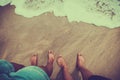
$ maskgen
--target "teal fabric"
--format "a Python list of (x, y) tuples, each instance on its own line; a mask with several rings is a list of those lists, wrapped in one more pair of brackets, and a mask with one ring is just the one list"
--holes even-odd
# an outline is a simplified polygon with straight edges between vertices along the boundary
[(9, 74), (9, 73), (14, 71), (14, 69), (13, 65), (9, 62), (5, 60), (0, 60), (0, 74), (4, 73), (5, 74)]
[(36, 66), (29, 66), (21, 69), (16, 72), (14, 72), (14, 68), (12, 64), (9, 62), (5, 60), (0, 60), (0, 80), (50, 80), (50, 79), (46, 73), (40, 68)]
[(40, 68), (35, 66), (29, 66), (27, 67), (26, 67), (22, 69), (20, 69), (20, 70), (16, 72), (13, 72), (9, 75), (11, 76), (16, 80), (50, 80), (50, 79), (46, 73)]
[(6, 74), (0, 74), (0, 80), (11, 80), (13, 79)]
[(12, 80), (10, 76), (9, 77), (9, 73), (14, 72), (14, 68), (12, 64), (9, 62), (5, 60), (0, 60), (0, 80)]

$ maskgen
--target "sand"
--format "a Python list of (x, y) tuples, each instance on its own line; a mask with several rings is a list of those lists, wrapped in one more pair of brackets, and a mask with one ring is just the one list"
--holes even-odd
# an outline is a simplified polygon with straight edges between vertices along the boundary
[[(119, 48), (120, 40), (120, 30), (119, 26), (118, 28), (111, 29), (104, 27), (98, 27), (94, 25), (81, 22), (77, 23), (78, 22), (73, 22), (69, 23), (66, 17), (56, 17), (51, 13), (46, 13), (42, 15), (36, 17), (30, 18), (26, 18), (22, 16), (16, 15), (14, 12), (14, 6), (9, 6), (9, 5), (4, 7), (0, 7), (0, 58), (3, 59), (14, 62), (22, 64), (26, 66), (30, 66), (29, 58), (30, 58), (32, 54), (38, 53), (39, 57), (39, 65), (45, 65), (47, 60), (47, 54), (48, 50), (54, 50), (56, 56), (61, 55), (64, 57), (69, 67), (69, 70), (72, 75), (78, 80), (82, 76), (76, 76), (77, 72), (75, 70), (76, 55), (79, 51), (85, 57), (86, 61), (86, 67), (90, 70), (95, 74), (105, 76), (110, 78), (114, 80), (119, 80), (120, 78), (119, 73), (120, 75), (120, 46)], [(55, 61), (54, 65), (54, 69), (53, 73), (51, 77), (53, 79), (60, 80), (58, 73), (60, 69), (56, 63)]]

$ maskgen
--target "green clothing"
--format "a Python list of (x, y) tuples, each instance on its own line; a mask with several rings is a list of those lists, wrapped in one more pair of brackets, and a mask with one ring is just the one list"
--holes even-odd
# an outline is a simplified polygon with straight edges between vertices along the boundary
[(14, 68), (12, 64), (9, 62), (5, 60), (0, 60), (0, 80), (50, 80), (50, 79), (46, 73), (40, 68), (36, 66), (31, 66), (25, 67), (21, 69), (16, 72), (14, 72)]
[(16, 80), (50, 80), (48, 76), (41, 68), (34, 66), (29, 66), (21, 69), (16, 72), (13, 72), (9, 75)]
[(9, 62), (5, 60), (0, 60), (0, 74), (9, 74), (9, 73), (14, 71), (14, 69), (13, 65)]

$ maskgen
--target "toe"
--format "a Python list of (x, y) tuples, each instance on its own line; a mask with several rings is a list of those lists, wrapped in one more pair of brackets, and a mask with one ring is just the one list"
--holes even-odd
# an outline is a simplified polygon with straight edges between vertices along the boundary
[(53, 50), (49, 50), (48, 53), (52, 53), (53, 54), (54, 53)]

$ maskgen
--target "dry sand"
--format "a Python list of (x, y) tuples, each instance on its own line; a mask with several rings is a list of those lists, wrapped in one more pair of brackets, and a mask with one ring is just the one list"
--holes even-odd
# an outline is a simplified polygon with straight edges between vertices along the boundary
[[(52, 13), (48, 13), (32, 18), (26, 18), (15, 14), (14, 11), (14, 6), (9, 6), (9, 5), (4, 7), (0, 7), (0, 58), (4, 59), (25, 65), (27, 66), (30, 65), (29, 59), (32, 54), (37, 53), (39, 54), (39, 65), (41, 64), (45, 65), (47, 60), (47, 51), (51, 49), (55, 51), (55, 55), (58, 56), (60, 53), (64, 57), (69, 67), (70, 71), (74, 77), (78, 80), (80, 76), (75, 75), (78, 73), (74, 70), (75, 68), (76, 56), (77, 52), (81, 52), (84, 57), (85, 57), (86, 61), (86, 67), (92, 71), (93, 73), (111, 78), (114, 80), (119, 80), (120, 78), (119, 73), (120, 75), (120, 28), (110, 29), (109, 29), (105, 27), (97, 27), (94, 25), (81, 22), (79, 23), (74, 22), (70, 23), (68, 21), (66, 17), (55, 17)], [(54, 70), (53, 75), (50, 77), (57, 80), (60, 80), (58, 74), (59, 70), (60, 70), (55, 61), (54, 66)]]

